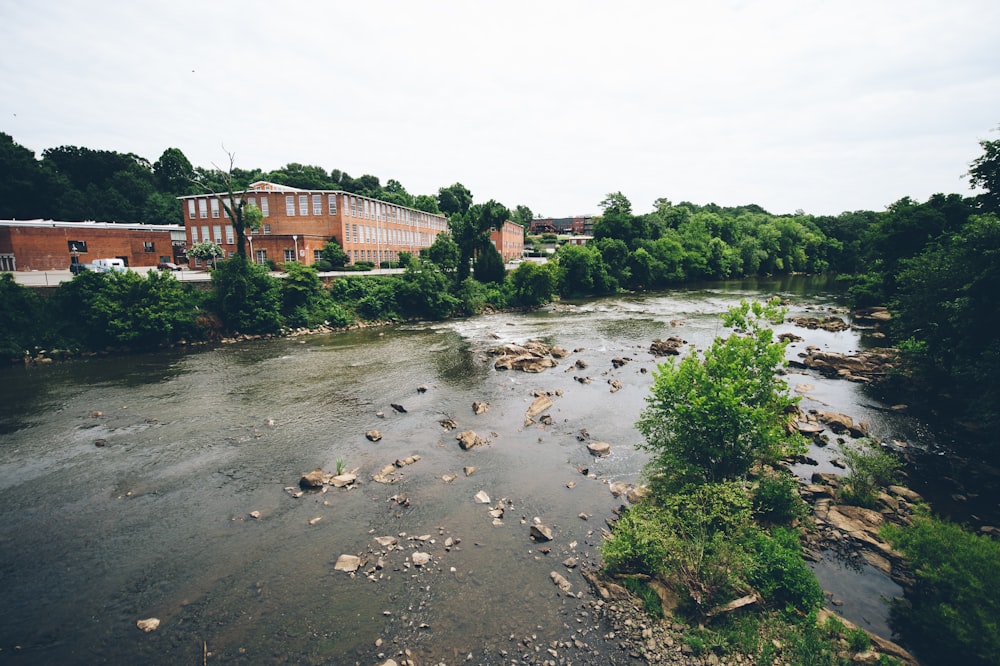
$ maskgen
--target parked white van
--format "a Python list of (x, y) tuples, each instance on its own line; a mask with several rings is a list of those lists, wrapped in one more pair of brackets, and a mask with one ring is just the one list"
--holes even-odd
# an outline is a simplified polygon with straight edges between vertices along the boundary
[(92, 269), (96, 272), (126, 272), (126, 267), (124, 261), (118, 258), (104, 258), (102, 259), (95, 259), (92, 264)]

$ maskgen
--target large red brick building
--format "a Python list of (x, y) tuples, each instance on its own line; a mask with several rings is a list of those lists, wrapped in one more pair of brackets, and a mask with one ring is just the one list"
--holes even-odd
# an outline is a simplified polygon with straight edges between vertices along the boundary
[[(261, 210), (263, 215), (262, 228), (248, 236), (248, 253), (258, 265), (272, 260), (279, 264), (295, 260), (308, 265), (315, 263), (324, 245), (334, 238), (352, 262), (369, 261), (375, 264), (398, 261), (401, 251), (417, 256), (421, 249), (430, 246), (439, 233), (448, 232), (447, 220), (443, 215), (430, 213), (342, 191), (299, 189), (259, 180), (240, 195)], [(211, 241), (223, 249), (227, 257), (236, 254), (235, 235), (222, 203), (214, 193), (181, 197), (188, 244)], [(191, 259), (192, 268), (201, 263)]]
[(74, 263), (86, 264), (100, 258), (121, 258), (127, 267), (151, 267), (163, 262), (179, 262), (186, 252), (184, 228), (179, 225), (157, 225), (96, 222), (68, 222), (38, 219), (26, 221), (18, 220), (0, 220), (0, 271), (67, 270)]
[(490, 237), (505, 262), (522, 258), (524, 251), (524, 228), (520, 225), (514, 222), (507, 220), (499, 230), (495, 229), (491, 231)]

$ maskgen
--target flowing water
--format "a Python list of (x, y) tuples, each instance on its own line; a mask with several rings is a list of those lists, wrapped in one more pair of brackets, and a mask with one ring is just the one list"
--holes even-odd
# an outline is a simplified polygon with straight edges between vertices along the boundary
[[(555, 305), (530, 314), (505, 313), (456, 321), (263, 341), (0, 370), (0, 662), (43, 664), (108, 663), (378, 663), (406, 648), (422, 663), (502, 663), (531, 637), (537, 647), (576, 636), (589, 647), (578, 663), (594, 663), (612, 646), (581, 605), (591, 596), (581, 574), (562, 565), (569, 556), (594, 566), (605, 520), (621, 502), (607, 490), (609, 481), (638, 482), (646, 456), (634, 446), (642, 439), (633, 426), (644, 405), (657, 360), (647, 351), (651, 340), (675, 335), (702, 349), (723, 329), (718, 315), (740, 300), (778, 295), (793, 301), (790, 314), (814, 314), (838, 304), (826, 282), (802, 279), (741, 283)], [(869, 422), (874, 437), (891, 440), (914, 430), (910, 418), (889, 412), (853, 384), (793, 373), (788, 381), (813, 385), (801, 407), (832, 409)], [(844, 573), (836, 563), (819, 564), (820, 579), (843, 604), (838, 613), (889, 636), (880, 596), (900, 593), (892, 582), (870, 571)], [(573, 351), (556, 367), (538, 375), (494, 370), (484, 351), (495, 344), (540, 339)], [(359, 474), (360, 487), (292, 495), (302, 474), (318, 467), (333, 472), (339, 463)], [(808, 331), (781, 325), (806, 339), (789, 350), (791, 356), (810, 344), (841, 353), (859, 349), (858, 333)], [(550, 425), (523, 423), (534, 390), (554, 392)], [(398, 470), (391, 485), (370, 480), (385, 465), (414, 454), (421, 460)], [(401, 545), (376, 569), (376, 536), (395, 536)], [(367, 561), (355, 575), (333, 570), (339, 554), (366, 556)], [(594, 460), (588, 453), (581, 434), (612, 444), (611, 456)], [(528, 537), (534, 518), (553, 529), (554, 541), (538, 545)], [(461, 451), (454, 434), (472, 428), (488, 443)], [(554, 570), (566, 575), (576, 596), (561, 594), (548, 576)], [(833, 471), (830, 447), (811, 451), (821, 471)], [(150, 616), (161, 620), (159, 630), (143, 634), (134, 623)], [(420, 550), (432, 556), (425, 567), (413, 566), (409, 556)], [(486, 511), (502, 501), (505, 510), (499, 525)], [(472, 401), (487, 401), (490, 411), (475, 416)], [(438, 422), (449, 417), (460, 430), (447, 432)], [(365, 439), (369, 429), (381, 430), (381, 442)], [(488, 506), (473, 499), (480, 490), (492, 499)], [(623, 389), (611, 393), (608, 380), (619, 379)], [(615, 357), (630, 359), (622, 368), (612, 368)], [(818, 468), (795, 469), (806, 477)]]

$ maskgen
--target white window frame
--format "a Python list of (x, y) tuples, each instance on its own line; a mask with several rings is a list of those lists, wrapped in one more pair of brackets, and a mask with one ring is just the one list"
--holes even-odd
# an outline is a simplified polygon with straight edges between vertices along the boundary
[(285, 199), (286, 209), (286, 216), (291, 217), (295, 217), (295, 199), (294, 195), (286, 195)]
[(315, 216), (319, 216), (323, 214), (322, 195), (318, 194), (312, 194), (312, 214)]
[(188, 207), (189, 219), (195, 219), (196, 215), (196, 204), (194, 199), (188, 199)]
[(214, 219), (218, 219), (220, 216), (220, 210), (219, 201), (214, 198), (210, 200), (211, 217)]
[(260, 209), (263, 217), (269, 217), (269, 200), (266, 196), (262, 196), (260, 201), (261, 205)]
[(201, 219), (207, 219), (208, 215), (208, 204), (206, 199), (198, 199), (199, 217)]
[(332, 216), (337, 214), (337, 194), (328, 194), (328, 214)]
[(299, 216), (308, 216), (309, 212), (309, 199), (308, 195), (303, 194), (298, 196), (299, 212)]
[(294, 249), (290, 249), (286, 248), (284, 251), (284, 263), (295, 261), (295, 253)]

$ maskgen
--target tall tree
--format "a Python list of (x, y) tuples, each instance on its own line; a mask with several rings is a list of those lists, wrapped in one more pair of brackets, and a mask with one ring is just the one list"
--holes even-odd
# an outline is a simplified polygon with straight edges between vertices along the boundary
[(235, 154), (227, 151), (229, 162), (228, 170), (224, 171), (215, 165), (217, 175), (221, 182), (222, 187), (218, 189), (210, 189), (204, 182), (194, 181), (218, 200), (229, 218), (234, 230), (238, 257), (245, 262), (246, 258), (246, 231), (259, 228), (262, 220), (262, 212), (247, 201), (243, 194), (246, 184), (240, 187), (237, 182), (237, 173), (235, 169)]
[(439, 189), (437, 200), (439, 209), (444, 215), (451, 216), (456, 214), (463, 215), (469, 210), (472, 205), (473, 198), (472, 194), (465, 186), (458, 182), (448, 187), (443, 187)]
[(981, 188), (986, 191), (977, 197), (981, 205), (985, 211), (1000, 214), (1000, 140), (983, 140), (979, 143), (985, 153), (972, 162), (968, 174), (971, 186)]
[(153, 170), (155, 183), (160, 192), (178, 195), (189, 194), (191, 187), (191, 181), (194, 176), (194, 170), (190, 162), (181, 150), (177, 148), (168, 148), (163, 152), (158, 160), (153, 165)]

